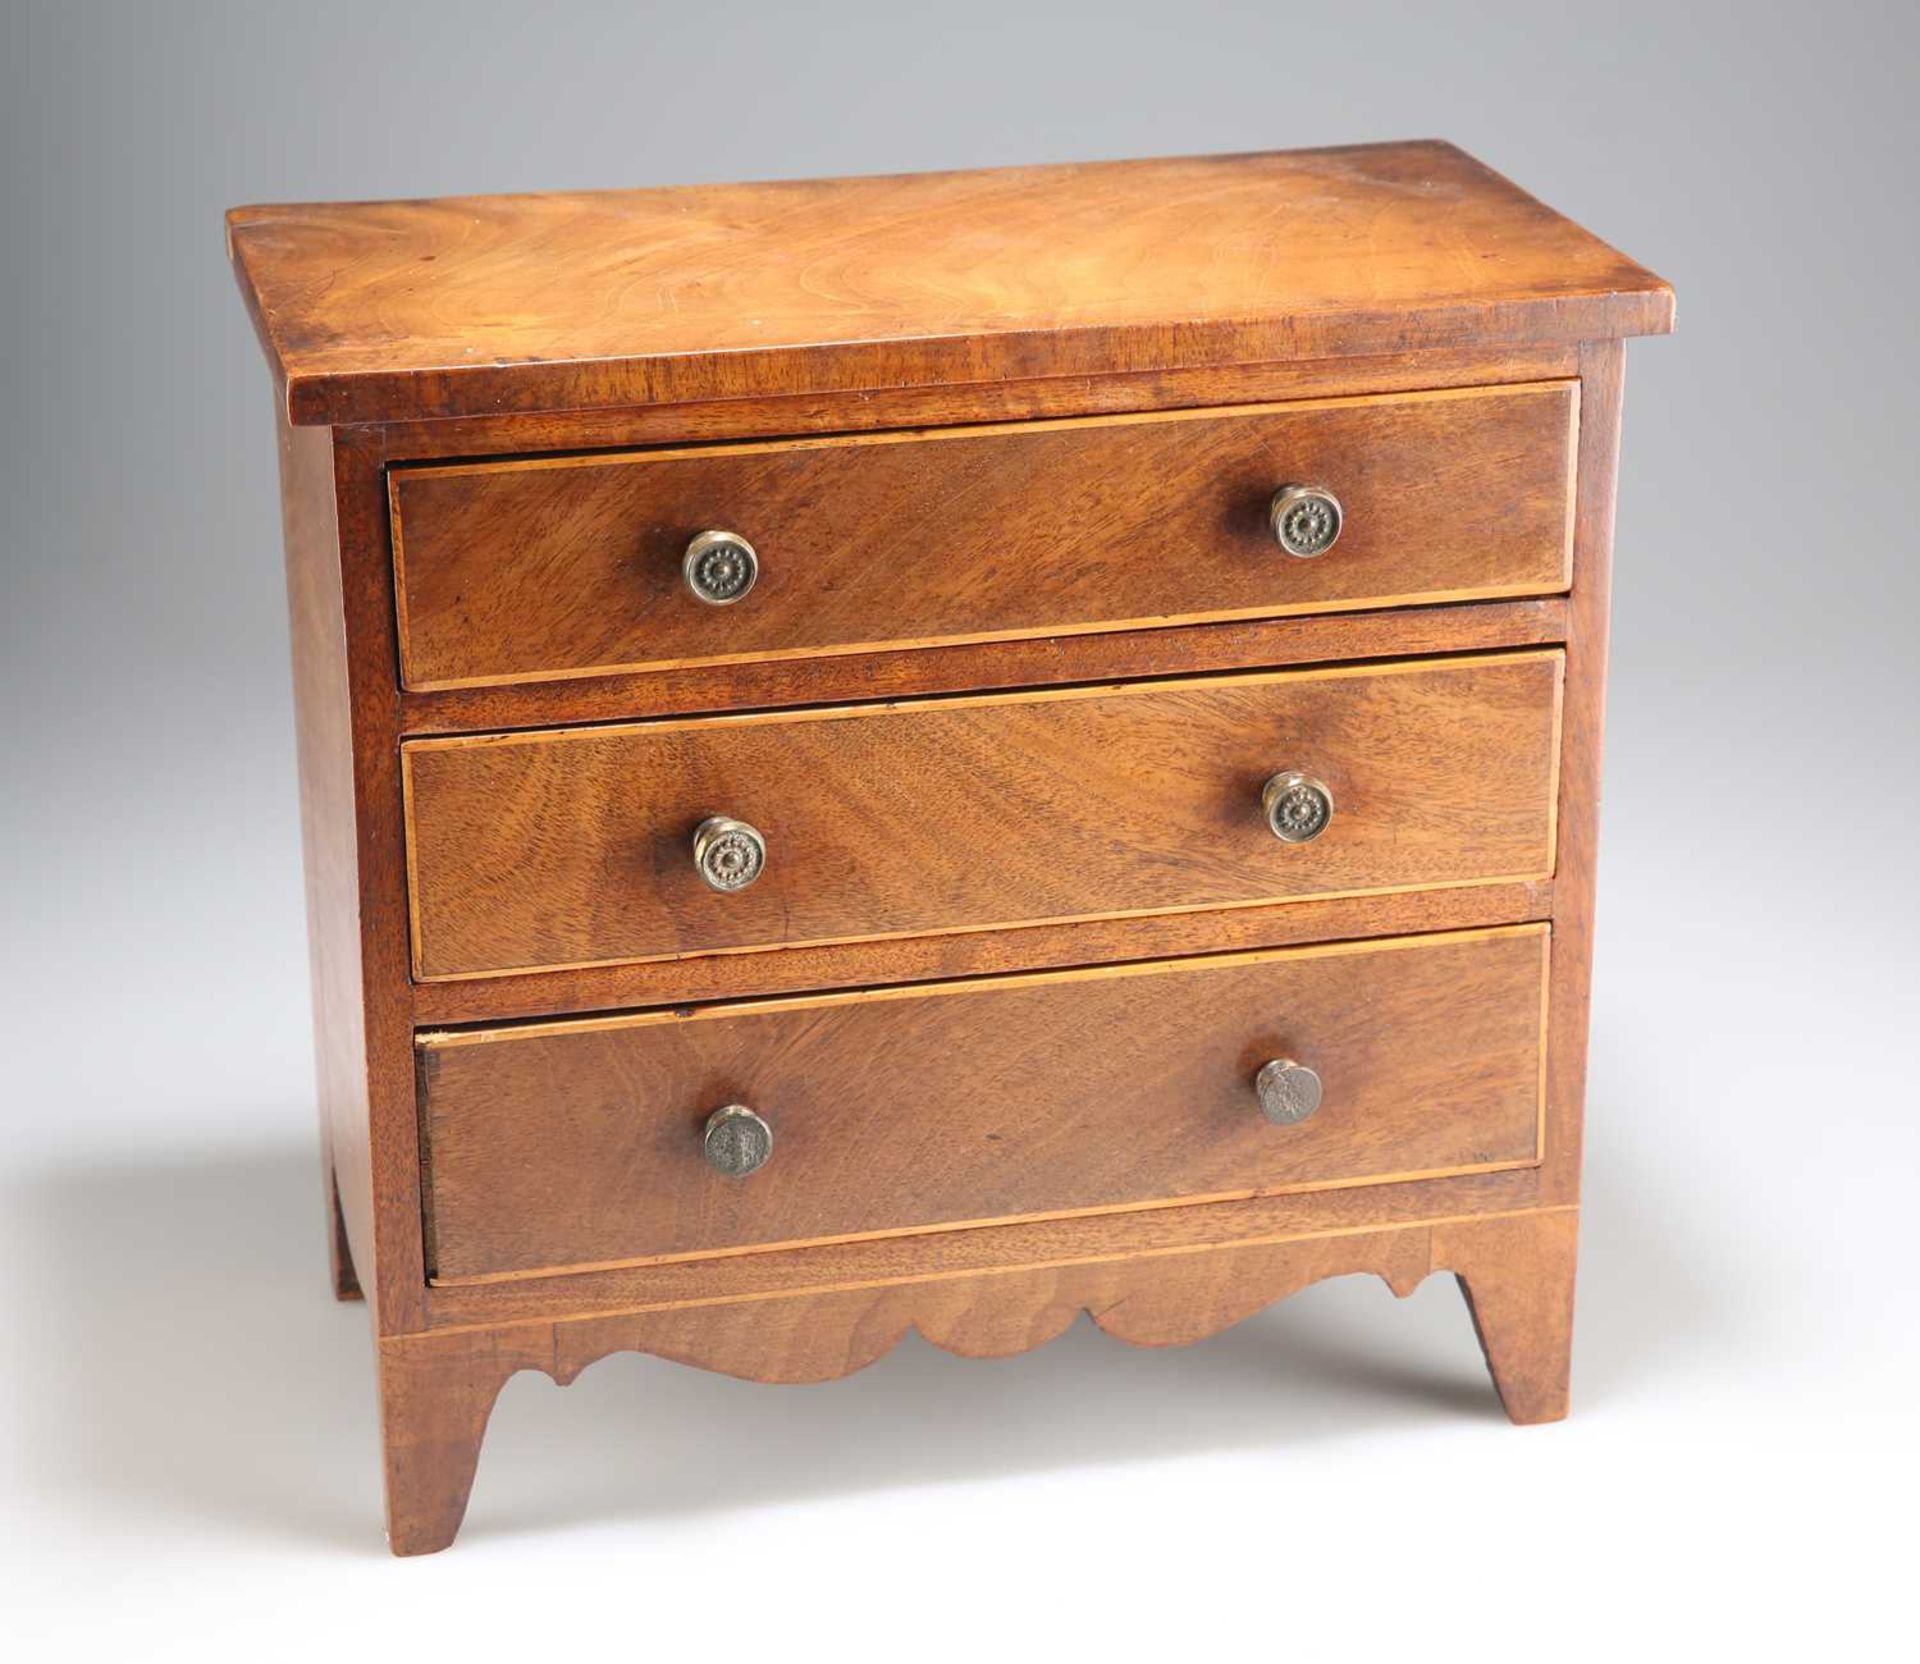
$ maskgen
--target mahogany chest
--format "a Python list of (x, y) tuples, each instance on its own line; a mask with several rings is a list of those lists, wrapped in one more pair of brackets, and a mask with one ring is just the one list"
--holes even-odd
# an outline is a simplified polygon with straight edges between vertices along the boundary
[(518, 1369), (566, 1379), (626, 1348), (767, 1381), (829, 1379), (883, 1355), (909, 1328), (971, 1357), (1040, 1345), (1084, 1311), (1118, 1339), (1161, 1346), (1205, 1337), (1322, 1276), (1370, 1271), (1404, 1294), (1434, 1270), (1457, 1276), (1510, 1417), (1545, 1422), (1566, 1412), (1622, 337), (1671, 328), (1668, 286), (1449, 145), (1421, 143), (1214, 158), (629, 192), (235, 209), (228, 246), (276, 378), (329, 1229), (336, 1292), (369, 1300), (376, 1335), (390, 1542), (403, 1555), (444, 1548), (458, 1529), (493, 1399)]

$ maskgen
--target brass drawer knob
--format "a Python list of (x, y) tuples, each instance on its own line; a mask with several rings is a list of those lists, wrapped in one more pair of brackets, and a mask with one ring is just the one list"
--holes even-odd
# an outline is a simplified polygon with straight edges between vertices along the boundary
[(760, 568), (755, 550), (746, 539), (726, 530), (706, 530), (691, 539), (683, 561), (683, 577), (695, 598), (710, 605), (729, 605), (742, 599), (753, 587)]
[(1315, 1070), (1290, 1058), (1268, 1061), (1257, 1073), (1254, 1084), (1262, 1112), (1269, 1121), (1277, 1125), (1293, 1125), (1313, 1115), (1322, 1102), (1322, 1082)]
[(1294, 844), (1309, 842), (1320, 835), (1330, 822), (1334, 808), (1331, 792), (1323, 782), (1295, 769), (1274, 774), (1263, 785), (1261, 800), (1268, 827), (1277, 839)]
[(769, 1124), (752, 1109), (734, 1102), (713, 1111), (705, 1123), (703, 1149), (706, 1160), (717, 1171), (730, 1177), (745, 1177), (764, 1165), (772, 1153), (773, 1135)]
[(1343, 525), (1343, 510), (1336, 496), (1324, 487), (1294, 484), (1281, 487), (1270, 501), (1270, 525), (1283, 552), (1296, 558), (1309, 559), (1325, 554), (1338, 539)]
[(748, 823), (724, 816), (712, 816), (702, 821), (695, 831), (692, 846), (695, 865), (703, 881), (716, 892), (730, 893), (745, 889), (760, 876), (766, 861), (766, 843), (760, 832)]

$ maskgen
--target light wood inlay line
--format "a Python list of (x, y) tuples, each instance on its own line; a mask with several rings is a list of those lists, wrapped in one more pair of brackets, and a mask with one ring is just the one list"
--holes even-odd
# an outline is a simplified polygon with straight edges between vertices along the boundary
[(422, 1030), (700, 1004), (716, 999), (746, 999), (1020, 972), (1167, 959), (1306, 944), (1542, 922), (1552, 918), (1552, 878), (1422, 888), (1387, 895), (1327, 898), (1234, 908), (910, 937), (826, 947), (688, 955), (671, 961), (413, 982), (414, 1026)]
[[(489, 690), (693, 669), (720, 669), (757, 664), (780, 664), (887, 653), (1124, 634), (1129, 632), (1275, 619), (1295, 619), (1348, 611), (1384, 611), (1408, 607), (1444, 606), (1565, 594), (1565, 579), (1539, 583), (1492, 584), (1365, 597), (1349, 597), (1330, 602), (1279, 603), (1241, 608), (1184, 611), (1079, 623), (1061, 623), (916, 638), (878, 638), (790, 649), (774, 648), (753, 651), (594, 664), (571, 669), (518, 671), (450, 679), (412, 679), (405, 685), (408, 693), (423, 694)], [(399, 625), (404, 640), (405, 618)]]
[(1032, 420), (1015, 423), (966, 423), (847, 434), (807, 435), (730, 443), (498, 459), (461, 463), (397, 463), (392, 471), (395, 481), (407, 475), (429, 473), (437, 477), (482, 477), (570, 468), (671, 462), (692, 453), (711, 458), (863, 446), (953, 441), (1014, 434), (1036, 434), (1294, 412), (1367, 408), (1386, 398), (1410, 404), (1548, 394), (1577, 396), (1577, 380), (1566, 378), (1541, 382), (1433, 389), (1385, 395), (1361, 394)]
[(417, 985), (428, 987), (483, 983), (498, 979), (542, 974), (598, 971), (792, 952), (1049, 929), (1067, 926), (1122, 923), (1133, 920), (1191, 917), (1203, 914), (1242, 912), (1258, 908), (1307, 906), (1324, 902), (1351, 901), (1451, 890), (1470, 890), (1532, 884), (1552, 879), (1551, 862), (1534, 871), (1467, 879), (1350, 890), (1317, 891), (1294, 897), (1271, 897), (1179, 907), (1128, 910), (973, 925), (949, 926), (771, 944), (692, 949), (676, 953), (623, 959), (533, 964), (483, 971), (415, 976)]
[(1439, 944), (1549, 936), (1550, 924), (1530, 922), (1506, 926), (1317, 944), (1194, 957), (851, 990), (814, 995), (789, 995), (737, 1002), (717, 1002), (689, 1007), (467, 1029), (421, 1031), (415, 1041), (423, 1049), (449, 1048), (517, 1041), (532, 1038), (730, 1019), (757, 1014), (831, 1008), (844, 1005), (988, 994), (1004, 989), (1181, 973), (1199, 963), (1221, 969), (1277, 962), (1414, 951)]
[(914, 714), (927, 709), (957, 710), (1105, 698), (1137, 691), (1176, 693), (1187, 689), (1229, 685), (1246, 687), (1418, 674), (1488, 662), (1523, 663), (1561, 660), (1559, 648), (1535, 648), (1352, 664), (1334, 664), (1269, 671), (1226, 672), (1014, 690), (980, 695), (945, 695), (815, 708), (714, 714), (683, 718), (652, 718), (640, 722), (408, 739), (402, 746), (403, 757), (470, 748), (602, 739), (628, 733), (658, 734), (701, 729), (733, 729), (760, 725), (842, 721)]
[(1578, 1205), (1441, 1215), (1409, 1221), (1354, 1225), (1143, 1248), (1118, 1253), (1049, 1257), (1004, 1265), (944, 1271), (936, 1268), (905, 1274), (886, 1274), (719, 1295), (635, 1303), (581, 1312), (558, 1312), (533, 1318), (502, 1317), (482, 1323), (451, 1322), (394, 1340), (431, 1342), (441, 1336), (468, 1332), (589, 1323), (633, 1314), (710, 1306), (735, 1306), (859, 1290), (1021, 1275), (1080, 1266), (1168, 1260), (1220, 1252), (1224, 1248), (1255, 1248), (1293, 1242), (1323, 1241), (1388, 1232), (1416, 1232), (1477, 1220), (1526, 1219), (1555, 1214), (1577, 1215)]
[(909, 650), (605, 676), (477, 689), (402, 693), (402, 739), (547, 729), (714, 714), (884, 702), (889, 699), (986, 694), (1049, 686), (1092, 685), (1347, 663), (1374, 663), (1563, 645), (1568, 598), (1549, 596), (1198, 624)]
[(1531, 1158), (1398, 1173), (1156, 1199), (1142, 1202), (938, 1222), (930, 1224), (692, 1251), (686, 1253), (578, 1263), (470, 1276), (432, 1276), (429, 1285), (439, 1288), (473, 1288), (567, 1276), (649, 1268), (747, 1256), (856, 1245), (862, 1243), (1185, 1208), (1524, 1170), (1539, 1166), (1539, 1154)]

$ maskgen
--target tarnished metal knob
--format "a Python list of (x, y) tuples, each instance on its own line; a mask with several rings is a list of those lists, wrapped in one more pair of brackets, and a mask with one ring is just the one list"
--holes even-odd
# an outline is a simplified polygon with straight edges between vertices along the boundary
[(772, 1152), (773, 1134), (768, 1123), (749, 1107), (734, 1102), (713, 1111), (705, 1123), (703, 1149), (706, 1160), (717, 1171), (730, 1177), (745, 1177), (764, 1165)]
[(1285, 1058), (1268, 1061), (1257, 1073), (1254, 1084), (1262, 1112), (1269, 1121), (1278, 1125), (1291, 1125), (1306, 1119), (1315, 1113), (1322, 1101), (1322, 1081), (1313, 1068)]
[(709, 530), (699, 533), (688, 545), (683, 562), (683, 576), (694, 597), (710, 605), (729, 605), (742, 599), (753, 587), (760, 569), (756, 553), (749, 541), (727, 530)]
[(1332, 818), (1334, 806), (1330, 791), (1324, 783), (1299, 771), (1289, 770), (1274, 774), (1264, 784), (1261, 796), (1262, 807), (1269, 828), (1280, 841), (1297, 844), (1311, 841), (1324, 831)]
[(1283, 552), (1296, 558), (1309, 559), (1325, 554), (1339, 537), (1343, 524), (1343, 510), (1335, 495), (1324, 487), (1295, 484), (1280, 487), (1270, 503), (1270, 525)]
[(746, 889), (760, 876), (766, 862), (766, 844), (760, 832), (748, 823), (723, 816), (713, 816), (702, 821), (695, 831), (692, 844), (693, 859), (700, 876), (708, 886), (719, 892), (728, 893)]

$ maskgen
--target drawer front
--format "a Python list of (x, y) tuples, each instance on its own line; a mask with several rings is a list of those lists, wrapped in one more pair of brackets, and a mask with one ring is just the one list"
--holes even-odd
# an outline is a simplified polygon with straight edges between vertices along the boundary
[[(1551, 872), (1562, 653), (1535, 651), (1500, 655), (619, 726), (412, 742), (403, 749), (416, 971), (423, 978), (449, 977), (1544, 876)], [(696, 833), (713, 816), (746, 822), (764, 839), (765, 861), (750, 888), (710, 889), (695, 861)], [(1286, 843), (1271, 830), (1262, 802), (1268, 780), (1294, 770), (1324, 786), (1333, 811), (1312, 841)]]
[[(1565, 590), (1568, 586), (1577, 383), (1548, 383), (1257, 407), (399, 470), (390, 479), (404, 683), (415, 689), (451, 688), (654, 668)], [(1290, 483), (1326, 487), (1345, 511), (1336, 542), (1314, 559), (1284, 554), (1268, 522), (1274, 492)], [(728, 605), (703, 603), (682, 574), (689, 542), (708, 529), (744, 537), (759, 561), (754, 586)]]
[[(443, 1282), (1068, 1214), (1224, 1199), (1526, 1166), (1539, 1161), (1547, 926), (1306, 948), (421, 1038), (431, 1266)], [(738, 1102), (771, 1129), (771, 1153), (755, 1172), (731, 1177), (705, 1159), (702, 1132), (714, 1110)], [(1268, 1120), (1254, 1083), (1266, 1063), (1283, 1058), (1314, 1071), (1322, 1087), (1318, 1108), (1290, 1125)]]

